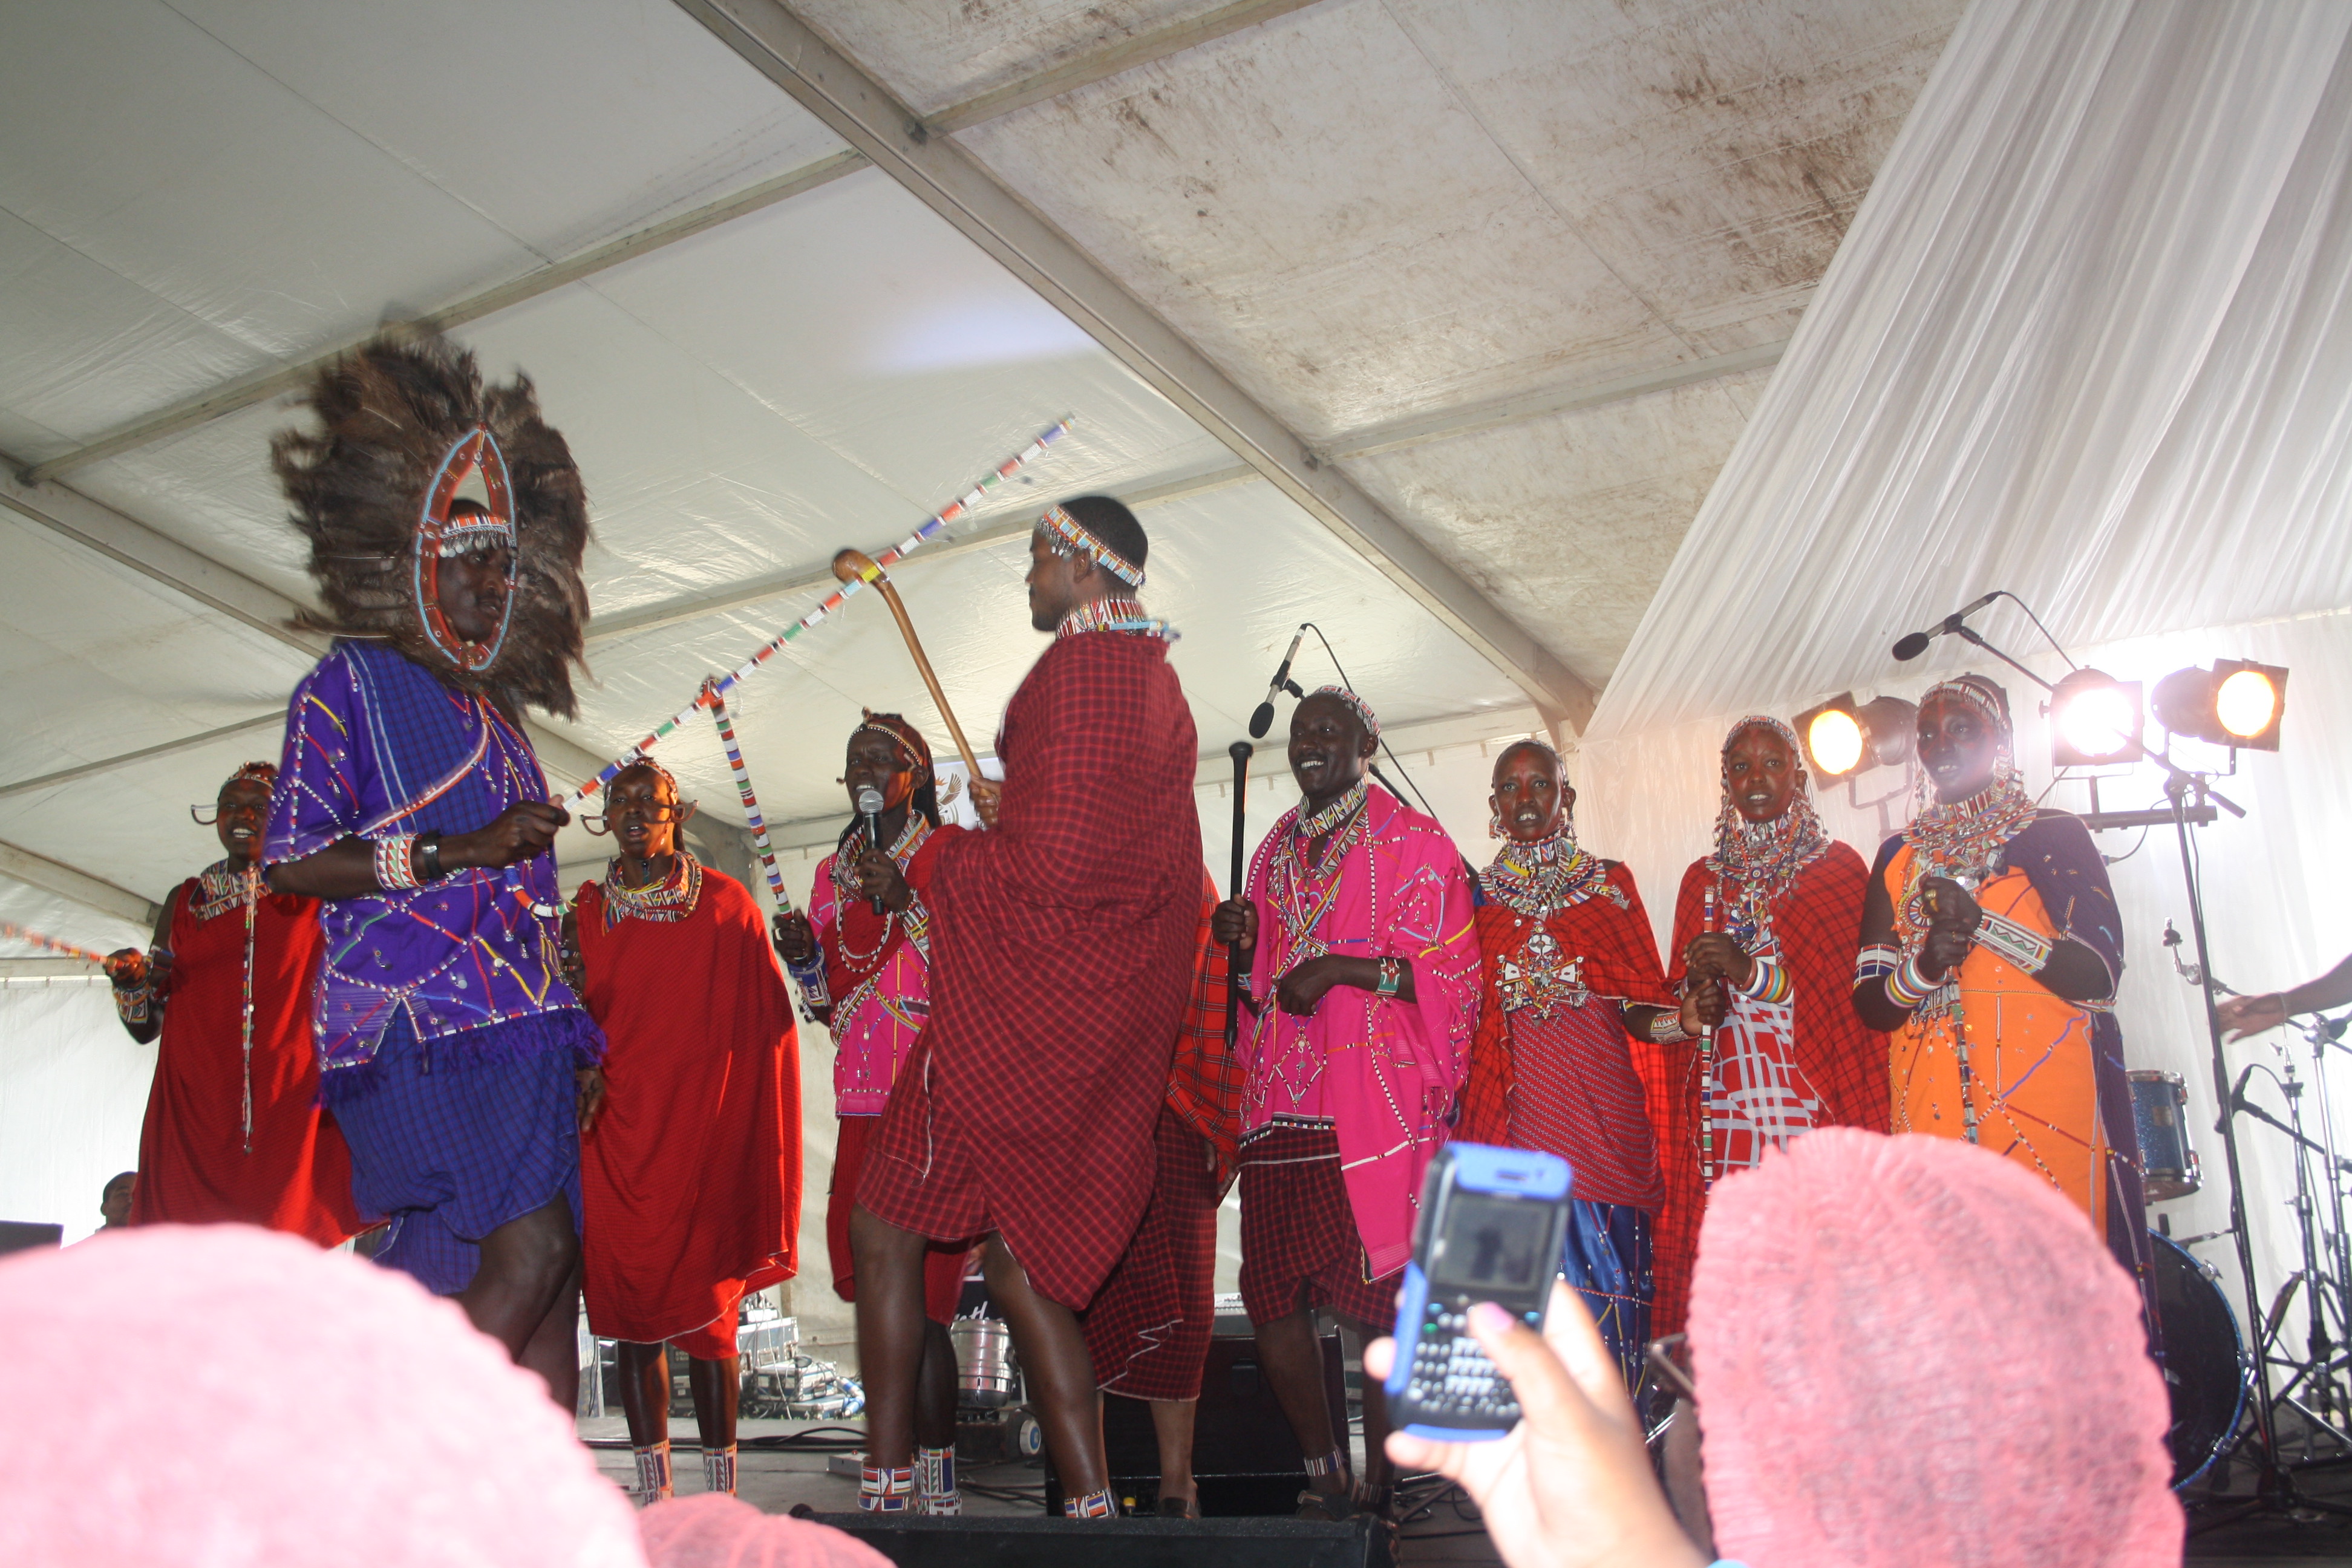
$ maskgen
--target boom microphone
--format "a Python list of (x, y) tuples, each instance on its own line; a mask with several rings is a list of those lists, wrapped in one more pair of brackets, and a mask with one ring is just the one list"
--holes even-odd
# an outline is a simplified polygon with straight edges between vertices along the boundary
[(1957, 633), (1968, 616), (1990, 605), (2002, 595), (1998, 590), (1984, 595), (1928, 630), (1917, 631), (1905, 636), (1893, 646), (1893, 657), (1900, 662), (1916, 658), (1925, 652), (1934, 637)]
[(1297, 634), (1294, 637), (1269, 686), (1265, 698), (1254, 712), (1249, 721), (1248, 731), (1252, 739), (1261, 739), (1267, 733), (1275, 716), (1274, 700), (1288, 686), (1290, 668), (1304, 637), (1307, 624), (1302, 624)]

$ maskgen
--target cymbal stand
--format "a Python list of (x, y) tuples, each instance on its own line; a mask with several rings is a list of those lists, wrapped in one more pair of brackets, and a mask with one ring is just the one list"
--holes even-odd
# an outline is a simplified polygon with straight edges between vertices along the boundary
[[(2306, 1422), (2303, 1465), (2313, 1463), (2312, 1437), (2324, 1432), (2352, 1454), (2352, 1436), (2344, 1430), (2346, 1401), (2338, 1387), (2347, 1326), (2345, 1285), (2338, 1252), (2342, 1209), (2341, 1187), (2336, 1180), (2315, 1177), (2315, 1157), (2327, 1178), (2336, 1174), (2323, 1064), (2314, 1059), (2321, 1093), (2319, 1123), (2323, 1142), (2315, 1142), (2305, 1133), (2302, 1111), (2305, 1085), (2297, 1074), (2292, 1054), (2282, 1045), (2277, 1051), (2280, 1066), (2273, 1077), (2285, 1100), (2295, 1184), (2294, 1205), (2302, 1252), (2301, 1269), (2281, 1289), (2261, 1328), (2257, 1352), (2269, 1366), (2287, 1374), (2273, 1394), (2275, 1405), (2293, 1407)], [(2298, 1287), (2306, 1297), (2305, 1356), (2301, 1359), (2273, 1353), (2281, 1340), (2287, 1310)], [(2245, 1085), (2256, 1068), (2251, 1065), (2239, 1078), (2231, 1109), (2238, 1112), (2256, 1110), (2245, 1099)], [(2333, 1235), (2320, 1223), (2318, 1190), (2325, 1185), (2337, 1228)]]

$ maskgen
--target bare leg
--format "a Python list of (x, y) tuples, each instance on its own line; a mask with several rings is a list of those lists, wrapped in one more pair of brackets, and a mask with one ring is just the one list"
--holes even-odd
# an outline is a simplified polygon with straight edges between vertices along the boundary
[[(1260, 1363), (1305, 1457), (1316, 1458), (1345, 1447), (1333, 1433), (1324, 1379), (1324, 1363), (1310, 1309), (1301, 1308), (1281, 1318), (1254, 1325)], [(1344, 1475), (1310, 1476), (1310, 1487), (1319, 1492), (1335, 1495), (1347, 1489)]]
[(1003, 1312), (1066, 1495), (1076, 1498), (1108, 1488), (1108, 1466), (1100, 1427), (1101, 1415), (1091, 1360), (1075, 1313), (1067, 1307), (1038, 1294), (999, 1236), (991, 1236), (985, 1247), (984, 1268), (992, 1300)]
[(916, 1440), (923, 1446), (936, 1448), (951, 1447), (955, 1443), (958, 1368), (952, 1342), (946, 1326), (925, 1318), (921, 1357), (917, 1384), (914, 1427)]
[[(1376, 1380), (1362, 1379), (1361, 1402), (1364, 1432), (1365, 1459), (1361, 1479), (1372, 1497), (1385, 1502), (1385, 1491), (1394, 1484), (1394, 1468), (1385, 1452), (1385, 1438), (1391, 1429), (1383, 1388)], [(1375, 1328), (1348, 1317), (1340, 1319), (1342, 1325), (1357, 1338), (1356, 1349), (1359, 1354), (1362, 1345), (1391, 1331), (1390, 1328)]]
[(856, 1318), (861, 1373), (866, 1396), (866, 1465), (901, 1469), (912, 1465), (918, 1378), (925, 1357), (923, 1295), (924, 1237), (889, 1225), (860, 1205), (852, 1210), (851, 1233), (856, 1286)]
[(736, 1445), (740, 1386), (739, 1355), (720, 1359), (689, 1358), (689, 1378), (701, 1446), (706, 1452), (730, 1447)]
[(623, 1406), (632, 1447), (647, 1447), (667, 1441), (670, 1382), (665, 1345), (621, 1342), (616, 1346)]
[(472, 1282), (456, 1299), (476, 1328), (502, 1342), (518, 1363), (541, 1373), (559, 1404), (569, 1409), (576, 1405), (577, 1377), (576, 1323), (580, 1248), (567, 1199), (560, 1193), (539, 1209), (504, 1223), (481, 1240), (481, 1263)]
[(1150, 1400), (1159, 1458), (1159, 1497), (1163, 1502), (1172, 1497), (1192, 1505), (1192, 1512), (1198, 1513), (1198, 1489), (1192, 1465), (1197, 1400)]
[(583, 1267), (575, 1262), (555, 1301), (547, 1310), (517, 1360), (525, 1369), (538, 1373), (549, 1384), (551, 1395), (567, 1415), (577, 1409), (579, 1368), (578, 1330)]

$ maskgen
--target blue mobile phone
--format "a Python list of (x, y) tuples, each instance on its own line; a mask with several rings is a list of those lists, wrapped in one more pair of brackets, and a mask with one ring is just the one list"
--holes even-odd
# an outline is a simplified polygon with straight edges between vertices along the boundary
[(1455, 1142), (1440, 1152), (1426, 1175), (1412, 1260), (1405, 1268), (1395, 1332), (1396, 1353), (1385, 1387), (1391, 1425), (1415, 1436), (1453, 1442), (1495, 1440), (1507, 1435), (1521, 1417), (1512, 1389), (1466, 1331), (1466, 1311), (1476, 1301), (1493, 1301), (1540, 1329), (1567, 1238), (1572, 1173), (1566, 1161), (1539, 1152)]

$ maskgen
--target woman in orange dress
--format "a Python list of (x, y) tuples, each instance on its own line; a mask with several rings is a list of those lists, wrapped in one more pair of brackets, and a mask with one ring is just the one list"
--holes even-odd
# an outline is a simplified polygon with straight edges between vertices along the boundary
[(2079, 817), (2038, 807), (2019, 781), (2006, 692), (1990, 679), (1970, 674), (1930, 689), (1917, 712), (1917, 756), (1933, 797), (1880, 851), (1866, 895), (1853, 1000), (1865, 1025), (1891, 1032), (1891, 1131), (1966, 1139), (2033, 1170), (2080, 1207), (2146, 1292), (2150, 1262), (2135, 1126), (2113, 999), (2122, 966), (2120, 921), (2105, 866)]

